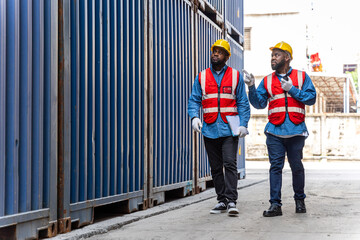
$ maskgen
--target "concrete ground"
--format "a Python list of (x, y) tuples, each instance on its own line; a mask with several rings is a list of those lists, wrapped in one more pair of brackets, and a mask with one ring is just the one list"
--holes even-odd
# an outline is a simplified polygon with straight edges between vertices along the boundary
[(360, 240), (360, 162), (304, 162), (306, 173), (306, 184), (305, 191), (307, 195), (306, 201), (307, 213), (303, 214), (296, 214), (291, 183), (291, 172), (287, 163), (284, 169), (282, 193), (283, 207), (283, 216), (268, 218), (262, 217), (262, 212), (269, 207), (268, 199), (269, 195), (268, 170), (269, 163), (265, 161), (261, 162), (246, 161), (246, 179), (239, 181), (239, 197), (237, 205), (240, 211), (238, 217), (229, 217), (226, 213), (217, 215), (209, 214), (209, 210), (217, 203), (215, 193), (213, 188), (196, 195), (179, 199), (145, 210), (93, 224), (66, 234), (59, 235), (53, 239), (125, 239), (129, 240), (138, 239), (155, 239), (159, 240), (168, 239), (226, 239), (269, 240), (288, 239), (295, 240), (299, 239), (330, 240), (339, 239), (343, 240), (352, 239)]

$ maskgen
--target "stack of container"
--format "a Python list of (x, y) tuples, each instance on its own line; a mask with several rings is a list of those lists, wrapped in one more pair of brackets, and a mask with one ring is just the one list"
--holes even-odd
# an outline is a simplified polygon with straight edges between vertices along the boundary
[[(194, 133), (186, 110), (194, 79), (198, 72), (210, 66), (210, 47), (218, 38), (225, 38), (230, 42), (232, 54), (228, 64), (238, 70), (243, 68), (243, 51), (242, 44), (243, 22), (242, 1), (160, 0), (104, 0), (82, 1), (61, 0), (57, 1), (1, 1), (0, 10), (0, 237), (23, 239), (27, 238), (50, 237), (93, 222), (95, 208), (112, 204), (118, 212), (130, 212), (147, 208), (165, 202), (165, 192), (176, 190), (182, 197), (206, 189), (206, 183), (211, 179), (210, 170), (201, 136)], [(238, 158), (239, 174), (242, 179), (245, 175), (244, 141), (240, 141)]]

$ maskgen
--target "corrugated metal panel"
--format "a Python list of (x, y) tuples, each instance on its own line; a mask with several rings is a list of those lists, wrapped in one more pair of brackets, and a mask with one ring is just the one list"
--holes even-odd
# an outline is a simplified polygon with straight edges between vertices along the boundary
[(239, 71), (241, 72), (244, 66), (244, 54), (243, 49), (240, 44), (239, 44), (235, 41), (228, 35), (227, 34), (226, 40), (229, 42), (231, 50), (231, 56), (227, 62), (227, 65), (234, 68)]
[(153, 163), (153, 181), (154, 193), (158, 191), (163, 191), (184, 186), (191, 191), (193, 175), (192, 171), (193, 167), (192, 152), (192, 138), (190, 122), (187, 113), (187, 100), (190, 96), (193, 78), (193, 30), (192, 26), (193, 16), (189, 2), (180, 0), (168, 1), (154, 0), (152, 5), (153, 13), (153, 65), (153, 121)]
[[(6, 130), (6, 125), (4, 124), (6, 120), (5, 114), (6, 110), (6, 68), (5, 70), (6, 64), (6, 2), (1, 0), (0, 5), (0, 132), (3, 134), (0, 134), (0, 154), (0, 169), (5, 169), (6, 164), (5, 153), (4, 155), (6, 144), (6, 136), (5, 138)], [(3, 171), (0, 175), (0, 216), (5, 216), (5, 175)]]
[[(57, 2), (29, 1), (16, 1), (1, 1), (0, 6), (0, 91), (0, 129), (1, 133), (0, 142), (0, 226), (22, 223), (20, 228), (14, 233), (17, 238), (37, 237), (37, 228), (42, 228), (50, 226), (52, 221), (56, 221), (56, 174), (57, 110), (57, 19)], [(56, 225), (54, 231), (50, 231), (50, 235), (56, 234)]]
[(225, 1), (226, 7), (226, 11), (225, 15), (226, 19), (226, 23), (229, 24), (234, 27), (237, 31), (238, 32), (243, 35), (244, 28), (243, 19), (244, 19), (243, 12), (243, 0), (227, 0)]
[(198, 70), (199, 72), (206, 68), (210, 67), (211, 46), (216, 40), (222, 38), (222, 30), (207, 17), (203, 14), (203, 13), (199, 12), (196, 16), (197, 36), (197, 40), (196, 45), (197, 43), (198, 57)]
[[(227, 65), (236, 69), (241, 73), (244, 66), (244, 55), (243, 48), (235, 41), (228, 35), (227, 35), (226, 39), (230, 44), (231, 52), (231, 56), (227, 63)], [(239, 141), (238, 145), (237, 162), (238, 174), (241, 179), (245, 177), (245, 138), (240, 138)]]
[(209, 4), (215, 8), (220, 14), (223, 14), (223, 0), (206, 0)]
[[(129, 211), (136, 209), (148, 198), (147, 185), (152, 186), (148, 194), (155, 194), (178, 188), (184, 188), (184, 193), (192, 190), (194, 179), (198, 177), (206, 181), (211, 175), (202, 139), (195, 143), (186, 109), (194, 77), (198, 71), (208, 67), (210, 63), (210, 46), (217, 39), (222, 37), (220, 28), (200, 12), (194, 13), (188, 0), (121, 1), (104, 0), (74, 1), (15, 0), (11, 1), (0, 1), (0, 133), (0, 170), (0, 228), (16, 224), (21, 226), (15, 229), (13, 235), (19, 238), (37, 237), (38, 228), (48, 230), (48, 236), (56, 235), (59, 220), (60, 231), (70, 230), (69, 218), (80, 226), (93, 221), (93, 207), (101, 205), (127, 200)], [(222, 14), (224, 0), (208, 0)], [(241, 49), (233, 53), (234, 64), (238, 64), (243, 55)], [(57, 124), (59, 120), (61, 136), (58, 140)], [(232, 42), (233, 52), (239, 47), (237, 43)], [(58, 10), (61, 18), (58, 32)], [(58, 86), (60, 95), (58, 119)], [(59, 166), (57, 161), (58, 143), (59, 147)], [(194, 166), (194, 154), (199, 162)], [(58, 55), (61, 60), (58, 73)], [(198, 146), (201, 151), (197, 152), (193, 146)], [(146, 157), (148, 145), (150, 156)], [(58, 39), (61, 46), (58, 53)]]
[[(206, 68), (210, 67), (210, 60), (211, 52), (210, 48), (215, 41), (222, 38), (222, 30), (208, 18), (199, 11), (196, 17), (197, 35), (197, 39), (196, 41), (198, 53), (198, 72), (199, 72)], [(202, 135), (198, 141), (198, 146), (199, 146), (197, 154), (198, 154), (198, 173), (199, 178), (207, 178), (202, 180), (206, 180), (211, 176), (210, 167), (208, 162)]]
[(92, 221), (93, 216), (92, 207), (132, 198), (136, 198), (137, 204), (143, 203), (144, 195), (144, 138), (144, 101), (145, 97), (144, 86), (144, 20), (143, 16), (144, 6), (143, 1), (112, 1), (108, 0), (94, 1), (71, 1), (70, 9), (71, 23), (71, 52), (71, 94), (67, 97), (71, 98), (71, 158), (70, 187), (71, 217), (73, 221), (79, 221), (79, 225)]

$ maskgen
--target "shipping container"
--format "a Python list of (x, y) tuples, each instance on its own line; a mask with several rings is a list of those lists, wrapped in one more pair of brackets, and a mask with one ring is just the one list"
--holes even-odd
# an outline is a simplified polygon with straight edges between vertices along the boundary
[[(218, 39), (223, 38), (222, 32), (221, 28), (211, 21), (210, 19), (200, 12), (198, 12), (197, 19), (195, 25), (198, 27), (196, 28), (197, 36), (196, 43), (198, 44), (197, 48), (198, 56), (198, 72), (210, 67), (210, 59), (211, 51), (210, 49), (213, 43)], [(200, 189), (205, 189), (207, 181), (211, 180), (211, 173), (203, 140), (202, 136), (198, 137), (196, 154), (197, 158), (198, 180), (198, 185)], [(225, 38), (229, 41), (232, 55), (226, 64), (230, 66), (241, 72), (244, 63), (243, 56), (243, 50), (242, 46), (233, 39), (228, 34)], [(244, 178), (245, 174), (245, 152), (240, 150), (244, 148), (244, 139), (240, 139), (239, 144), (239, 149), (237, 157), (238, 173), (240, 178)]]
[(34, 238), (41, 236), (53, 236), (57, 234), (57, 211), (56, 207), (57, 199), (57, 62), (57, 37), (58, 33), (57, 18), (57, 1), (17, 1), (0, 1), (0, 143), (0, 238), (15, 238), (19, 239)]
[(215, 11), (219, 13), (219, 15), (223, 15), (223, 12), (224, 0), (201, 0), (198, 2), (204, 2), (208, 4), (206, 5), (210, 5), (213, 9), (214, 8)]
[(244, 27), (244, 22), (243, 24), (244, 19), (243, 6), (243, 0), (226, 0), (226, 7), (225, 16), (226, 28), (228, 32), (237, 42), (242, 43), (243, 43)]
[(193, 158), (192, 154), (193, 148), (192, 132), (190, 120), (187, 114), (187, 100), (190, 96), (194, 72), (194, 45), (192, 40), (194, 32), (193, 25), (194, 18), (190, 2), (181, 0), (168, 1), (154, 0), (152, 3), (152, 20), (153, 24), (151, 29), (153, 41), (151, 57), (152, 55), (151, 98), (154, 104), (150, 105), (152, 115), (150, 127), (152, 129), (150, 147), (152, 153), (151, 158), (152, 168), (151, 198), (154, 204), (164, 202), (164, 192), (174, 189), (183, 189), (182, 195), (189, 194), (193, 188)]
[(244, 54), (243, 47), (237, 42), (233, 39), (227, 34), (225, 39), (229, 42), (231, 50), (231, 56), (227, 62), (227, 65), (232, 67), (239, 71), (241, 73), (244, 66)]
[(123, 201), (127, 202), (127, 213), (136, 210), (146, 205), (146, 179), (145, 175), (146, 165), (144, 154), (145, 141), (146, 137), (144, 128), (146, 116), (144, 108), (146, 94), (144, 88), (145, 79), (144, 60), (144, 2), (139, 0), (135, 1), (113, 1), (107, 0), (97, 1), (69, 1), (64, 12), (64, 18), (69, 20), (65, 30), (69, 36), (63, 40), (67, 50), (64, 57), (69, 62), (65, 82), (67, 82), (64, 97), (67, 101), (65, 107), (65, 125), (71, 126), (65, 133), (65, 145), (69, 152), (64, 151), (65, 178), (64, 189), (68, 194), (64, 196), (64, 209), (68, 210), (70, 218), (73, 226), (78, 227), (92, 222), (94, 218), (94, 208), (103, 205)]
[[(218, 39), (222, 39), (222, 29), (213, 22), (206, 16), (202, 13), (198, 12), (196, 16), (196, 23), (195, 21), (196, 28), (196, 38), (197, 60), (197, 74), (204, 69), (210, 67), (211, 45)], [(211, 176), (210, 167), (208, 162), (202, 135), (198, 135), (196, 153), (197, 157), (198, 185), (201, 190), (206, 189), (206, 181), (212, 180)], [(202, 116), (202, 112), (200, 115)]]
[[(227, 63), (227, 65), (238, 70), (242, 75), (242, 70), (244, 66), (244, 54), (243, 47), (228, 35), (227, 34), (226, 39), (229, 43), (231, 48), (231, 56)], [(239, 138), (237, 157), (237, 163), (238, 175), (239, 179), (241, 179), (245, 178), (245, 142), (246, 138), (241, 138), (240, 140)]]
[[(218, 0), (199, 1), (211, 6), (212, 14), (195, 7), (196, 1), (180, 0), (77, 0), (46, 1), (42, 0), (14, 0), (0, 2), (0, 238), (27, 238), (50, 237), (93, 222), (96, 208), (111, 205), (113, 212), (127, 213), (156, 205), (165, 201), (165, 193), (174, 191), (180, 197), (205, 189), (211, 175), (202, 136), (193, 131), (187, 111), (187, 105), (194, 79), (200, 71), (210, 66), (211, 45), (219, 38), (224, 38), (223, 16), (228, 1)], [(228, 64), (241, 71), (243, 64), (243, 49), (230, 33), (226, 37), (231, 44), (232, 56)], [(239, 141), (238, 172), (245, 176), (244, 141)]]

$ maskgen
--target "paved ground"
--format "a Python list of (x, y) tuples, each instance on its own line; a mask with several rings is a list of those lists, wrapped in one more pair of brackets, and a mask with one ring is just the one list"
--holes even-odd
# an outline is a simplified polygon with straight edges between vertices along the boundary
[(349, 239), (360, 240), (360, 162), (331, 162), (327, 163), (315, 162), (305, 162), (306, 174), (307, 214), (296, 214), (291, 183), (291, 172), (286, 164), (283, 176), (283, 216), (271, 218), (262, 218), (262, 212), (269, 207), (268, 162), (246, 162), (246, 179), (239, 181), (239, 196), (238, 205), (240, 212), (239, 217), (229, 217), (225, 214), (213, 215), (209, 214), (209, 210), (216, 204), (214, 189), (210, 189), (194, 196), (184, 198), (160, 205), (156, 207), (98, 223), (55, 237), (54, 239), (130, 239), (180, 239), (245, 239), (249, 240), (256, 239), (260, 240), (297, 239), (331, 240), (338, 239), (345, 240)]

